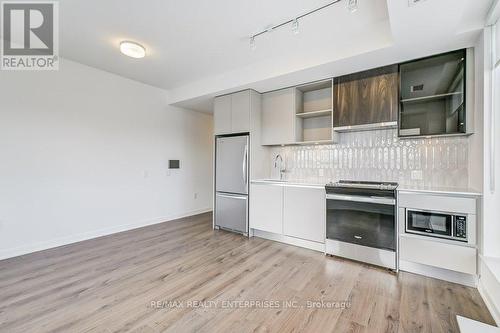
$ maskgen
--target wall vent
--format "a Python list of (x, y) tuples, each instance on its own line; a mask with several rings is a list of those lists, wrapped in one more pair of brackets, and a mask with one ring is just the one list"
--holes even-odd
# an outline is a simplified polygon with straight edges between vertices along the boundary
[(424, 86), (423, 84), (418, 84), (420, 85), (414, 85), (410, 86), (410, 91), (413, 92), (422, 91)]

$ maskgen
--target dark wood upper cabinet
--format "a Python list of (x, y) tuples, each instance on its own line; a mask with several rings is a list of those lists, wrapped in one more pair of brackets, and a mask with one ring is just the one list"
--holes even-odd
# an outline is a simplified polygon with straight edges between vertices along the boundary
[(333, 127), (353, 126), (397, 121), (399, 104), (398, 91), (399, 82), (398, 77), (398, 65), (392, 65), (384, 67), (339, 77), (334, 79), (334, 94)]

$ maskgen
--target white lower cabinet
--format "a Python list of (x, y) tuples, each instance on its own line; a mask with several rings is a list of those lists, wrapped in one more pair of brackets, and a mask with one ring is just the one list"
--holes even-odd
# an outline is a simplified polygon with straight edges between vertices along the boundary
[(268, 184), (251, 184), (250, 189), (250, 228), (279, 234), (283, 234), (283, 187), (278, 185)]
[(250, 228), (273, 233), (280, 237), (281, 241), (293, 243), (293, 239), (299, 239), (298, 242), (307, 241), (324, 244), (325, 240), (325, 225), (326, 207), (325, 190), (320, 188), (280, 184), (271, 184), (253, 183), (250, 189)]
[[(477, 274), (477, 250), (476, 221), (477, 199), (475, 195), (468, 195), (441, 193), (433, 193), (414, 191), (400, 190), (398, 194), (399, 239), (399, 252), (400, 266), (402, 270), (408, 271), (467, 285), (475, 286)], [(465, 216), (468, 222), (466, 226), (468, 241), (464, 242), (413, 234), (406, 231), (406, 222), (408, 211), (434, 212), (455, 215)], [(453, 229), (453, 220), (451, 228)]]
[(476, 268), (476, 248), (445, 243), (432, 240), (427, 240), (412, 236), (400, 236), (400, 259), (406, 261), (440, 268), (463, 273), (475, 275), (477, 273)]
[(326, 208), (325, 189), (319, 188), (296, 187), (292, 186), (284, 186), (283, 233), (287, 236), (295, 237), (307, 240), (324, 243), (325, 239), (325, 230)]

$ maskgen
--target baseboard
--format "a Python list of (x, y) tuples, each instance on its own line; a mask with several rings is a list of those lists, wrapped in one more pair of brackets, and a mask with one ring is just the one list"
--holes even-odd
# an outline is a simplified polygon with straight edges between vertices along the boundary
[(165, 217), (160, 217), (146, 221), (131, 224), (121, 225), (110, 228), (96, 230), (55, 239), (49, 241), (41, 242), (20, 247), (0, 250), (0, 260), (11, 258), (31, 253), (45, 250), (86, 240), (92, 239), (138, 228), (170, 221), (182, 218), (196, 215), (204, 213), (211, 212), (213, 208), (205, 208), (180, 214), (176, 214)]
[(388, 250), (364, 246), (331, 239), (326, 239), (325, 246), (326, 247), (325, 252), (328, 254), (361, 262), (363, 262), (393, 270), (397, 270), (397, 265), (396, 252)]
[(480, 276), (478, 285), (478, 289), (487, 307), (495, 321), (498, 327), (500, 324), (500, 282), (490, 269), (482, 256), (480, 256)]
[(399, 270), (430, 277), (442, 280), (464, 285), (475, 288), (477, 287), (477, 276), (459, 272), (458, 272), (431, 266), (415, 263), (403, 260), (400, 260), (399, 265)]
[(325, 244), (307, 240), (302, 239), (274, 233), (263, 231), (255, 229), (250, 229), (250, 236), (253, 236), (283, 243), (296, 246), (313, 250), (321, 252), (325, 252)]

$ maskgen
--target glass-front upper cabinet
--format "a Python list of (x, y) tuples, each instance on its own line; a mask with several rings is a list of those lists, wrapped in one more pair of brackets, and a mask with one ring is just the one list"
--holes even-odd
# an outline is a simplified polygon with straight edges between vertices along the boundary
[(399, 137), (414, 136), (446, 135), (466, 133), (466, 106), (465, 102), (466, 94), (466, 49), (400, 64), (400, 98)]

